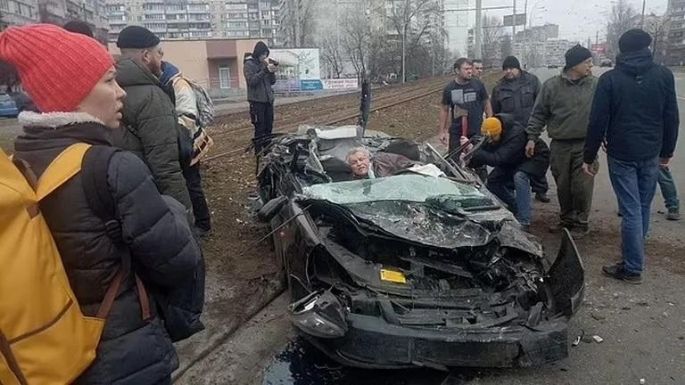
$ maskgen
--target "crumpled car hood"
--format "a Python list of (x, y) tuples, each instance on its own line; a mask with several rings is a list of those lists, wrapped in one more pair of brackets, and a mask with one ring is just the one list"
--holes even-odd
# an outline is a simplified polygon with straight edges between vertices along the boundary
[(379, 201), (375, 202), (338, 205), (328, 202), (327, 204), (343, 207), (349, 212), (361, 223), (373, 226), (374, 230), (384, 234), (427, 246), (450, 249), (466, 247), (476, 247), (485, 245), (497, 238), (500, 245), (518, 249), (540, 257), (544, 256), (541, 245), (536, 241), (535, 237), (518, 229), (514, 223), (512, 217), (508, 211), (501, 209), (469, 213), (463, 216), (450, 214), (421, 203), (401, 201)]

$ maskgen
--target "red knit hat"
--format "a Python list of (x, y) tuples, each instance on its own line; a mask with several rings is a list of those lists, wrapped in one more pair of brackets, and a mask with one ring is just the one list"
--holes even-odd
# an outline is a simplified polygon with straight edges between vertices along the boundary
[(111, 56), (96, 40), (83, 35), (69, 32), (57, 26), (46, 24), (36, 24), (17, 27), (11, 27), (0, 34), (0, 59), (13, 64), (17, 70), (23, 86), (41, 112), (70, 112), (75, 110), (109, 68), (114, 64)]

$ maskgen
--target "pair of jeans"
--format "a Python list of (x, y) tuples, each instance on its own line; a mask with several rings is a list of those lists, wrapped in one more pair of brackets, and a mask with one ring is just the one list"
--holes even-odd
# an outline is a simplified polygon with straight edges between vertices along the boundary
[(254, 102), (250, 102), (250, 115), (251, 121), (254, 126), (254, 135), (253, 142), (255, 149), (255, 154), (259, 154), (269, 141), (271, 137), (273, 129), (274, 113), (273, 104), (269, 103)]
[(658, 183), (663, 197), (666, 209), (670, 212), (679, 212), (679, 201), (678, 194), (675, 182), (671, 173), (670, 168), (666, 167), (659, 167)]
[(200, 162), (198, 162), (192, 166), (186, 167), (183, 170), (183, 175), (185, 179), (192, 205), (195, 222), (195, 226), (201, 230), (208, 231), (211, 229), (211, 222), (210, 213), (205, 195), (203, 190), (200, 169)]
[(645, 255), (645, 239), (649, 230), (650, 212), (651, 204), (655, 194), (659, 171), (659, 158), (637, 161), (624, 161), (609, 157), (608, 160), (609, 176), (618, 201), (619, 211), (622, 215), (621, 231), (623, 264), (625, 270), (631, 273), (639, 274), (643, 271)]
[(531, 213), (532, 209), (531, 200), (531, 188), (530, 184), (531, 178), (526, 172), (522, 171), (509, 170), (505, 171), (497, 168), (488, 176), (487, 188), (507, 205), (521, 225), (528, 226), (531, 224)]

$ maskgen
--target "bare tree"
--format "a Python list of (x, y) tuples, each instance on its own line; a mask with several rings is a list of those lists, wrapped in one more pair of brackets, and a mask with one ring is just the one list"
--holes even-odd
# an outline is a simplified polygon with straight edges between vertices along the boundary
[(323, 34), (318, 45), (321, 49), (321, 54), (322, 60), (326, 66), (329, 77), (339, 78), (343, 71), (344, 65), (343, 49), (338, 43), (335, 34), (329, 31)]
[(344, 37), (343, 42), (346, 53), (358, 76), (365, 74), (367, 70), (367, 65), (372, 31), (369, 19), (364, 6), (348, 9), (343, 19), (343, 25)]
[(628, 30), (636, 26), (637, 13), (633, 7), (625, 0), (617, 0), (612, 7), (609, 22), (607, 26), (607, 41), (608, 57), (614, 57), (619, 51), (618, 46), (618, 42), (621, 35)]
[(313, 45), (313, 35), (314, 23), (313, 16), (315, 4), (315, 0), (284, 0), (284, 15), (280, 28), (280, 32), (286, 40), (289, 47), (303, 47)]
[(482, 58), (485, 66), (491, 66), (496, 65), (501, 58), (501, 40), (504, 33), (504, 27), (501, 19), (497, 17), (484, 15), (482, 26), (483, 31), (482, 52)]
[(413, 38), (412, 44), (416, 45), (421, 38), (429, 31), (431, 26), (435, 23), (436, 17), (440, 11), (440, 3), (435, 0), (390, 0), (391, 12), (389, 17), (394, 29), (400, 37), (401, 55), (401, 76), (402, 82), (406, 82), (406, 63), (408, 36), (412, 34)]
[(671, 20), (670, 15), (667, 14), (661, 17), (653, 14), (651, 14), (645, 18), (643, 29), (652, 36), (652, 53), (656, 62), (661, 63), (665, 60), (668, 43), (667, 35), (670, 28)]

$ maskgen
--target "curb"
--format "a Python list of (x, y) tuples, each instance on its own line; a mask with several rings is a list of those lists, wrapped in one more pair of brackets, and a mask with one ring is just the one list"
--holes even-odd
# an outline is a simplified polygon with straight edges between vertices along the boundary
[[(186, 341), (176, 344), (177, 352), (180, 359), (186, 352), (186, 356), (180, 364), (178, 369), (172, 373), (172, 383), (176, 383), (187, 372), (197, 364), (217, 350), (233, 336), (238, 329), (260, 312), (285, 291), (286, 288), (284, 271), (269, 280), (262, 295), (248, 308), (243, 317), (232, 320), (227, 320), (227, 327), (215, 334), (210, 334), (209, 330), (204, 331)], [(189, 351), (194, 347), (199, 345), (204, 347), (204, 348), (194, 352)], [(204, 342), (199, 340), (204, 337)]]

